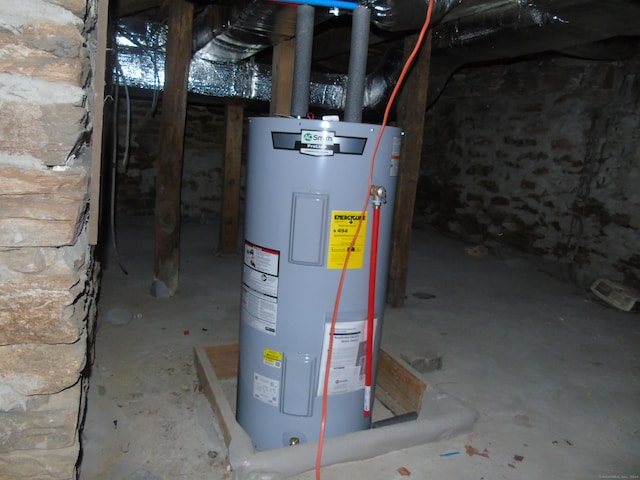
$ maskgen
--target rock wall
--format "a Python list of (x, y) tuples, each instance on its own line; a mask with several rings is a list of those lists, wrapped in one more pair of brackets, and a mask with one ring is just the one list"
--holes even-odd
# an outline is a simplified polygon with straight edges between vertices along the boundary
[(492, 248), (514, 247), (560, 264), (579, 285), (586, 286), (596, 277), (609, 277), (640, 286), (640, 192), (637, 187), (640, 179), (640, 56), (612, 62), (577, 60), (556, 55), (495, 66), (465, 68), (454, 75), (440, 98), (428, 112), (420, 182), (416, 208), (416, 225), (432, 225), (472, 242), (483, 242)]
[(89, 245), (86, 226), (88, 198), (90, 150), (85, 144), (90, 122), (90, 53), (87, 47), (95, 14), (85, 0), (24, 0), (17, 2), (2, 0), (0, 6), (0, 189), (0, 479), (75, 479), (80, 448), (79, 435), (83, 417), (87, 385), (84, 373), (90, 360), (99, 272)]
[[(224, 166), (223, 150), (225, 134), (224, 107), (198, 104), (192, 101), (188, 104), (186, 120), (181, 212), (184, 217), (207, 221), (220, 214), (221, 206), (223, 166)], [(126, 104), (124, 95), (120, 95), (120, 100), (118, 106), (119, 134), (117, 190), (117, 214), (124, 216), (153, 216), (155, 200), (155, 162), (158, 152), (161, 115), (161, 102), (155, 109), (151, 99), (132, 98), (131, 103), (131, 111), (129, 157), (125, 167), (124, 158), (126, 147)]]

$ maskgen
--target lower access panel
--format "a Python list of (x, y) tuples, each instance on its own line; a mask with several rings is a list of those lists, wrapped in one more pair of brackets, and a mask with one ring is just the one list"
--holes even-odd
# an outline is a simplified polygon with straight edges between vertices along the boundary
[(289, 415), (306, 416), (310, 416), (312, 412), (312, 407), (313, 397), (315, 393), (316, 363), (315, 358), (306, 354), (292, 354), (285, 356), (282, 392), (281, 412)]

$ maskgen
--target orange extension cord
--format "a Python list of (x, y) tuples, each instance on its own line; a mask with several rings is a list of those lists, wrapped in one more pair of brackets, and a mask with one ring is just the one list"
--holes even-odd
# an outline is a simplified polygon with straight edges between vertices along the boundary
[(431, 22), (434, 0), (429, 0), (429, 4), (426, 18), (419, 35), (415, 46), (405, 63), (395, 87), (390, 97), (385, 110), (381, 127), (371, 159), (368, 186), (366, 192), (366, 199), (363, 206), (361, 218), (347, 253), (342, 270), (336, 295), (330, 331), (327, 360), (324, 377), (321, 425), (317, 451), (315, 470), (316, 474), (316, 480), (321, 480), (321, 466), (326, 424), (329, 383), (334, 334), (344, 281), (351, 252), (359, 235), (363, 219), (369, 203), (374, 170), (374, 162), (389, 115), (392, 106), (410, 68), (422, 45), (425, 36)]

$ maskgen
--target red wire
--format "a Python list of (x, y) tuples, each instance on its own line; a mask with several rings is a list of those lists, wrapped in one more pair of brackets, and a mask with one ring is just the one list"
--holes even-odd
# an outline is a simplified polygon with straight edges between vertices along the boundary
[(330, 370), (334, 335), (340, 301), (345, 277), (351, 252), (359, 235), (364, 217), (369, 202), (374, 170), (374, 162), (389, 115), (392, 106), (408, 71), (419, 51), (431, 21), (434, 0), (429, 0), (429, 4), (426, 18), (419, 35), (415, 46), (405, 63), (395, 87), (389, 99), (384, 113), (383, 120), (371, 158), (367, 193), (360, 220), (346, 255), (339, 282), (335, 300), (330, 331), (329, 342), (323, 385), (323, 395), (321, 425), (317, 451), (315, 471), (317, 480), (321, 478), (321, 465), (325, 434)]

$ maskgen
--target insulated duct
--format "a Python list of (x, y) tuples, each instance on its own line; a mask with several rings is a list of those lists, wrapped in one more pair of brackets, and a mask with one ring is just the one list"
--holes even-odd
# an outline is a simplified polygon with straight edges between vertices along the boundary
[[(117, 57), (127, 83), (130, 87), (148, 90), (162, 90), (164, 82), (165, 49), (167, 33), (166, 27), (133, 18), (125, 18), (118, 23), (116, 35)], [(222, 98), (237, 98), (268, 102), (271, 95), (271, 65), (257, 63), (252, 59), (233, 62), (229, 61), (220, 61), (212, 62), (197, 56), (191, 60), (188, 89), (191, 93)], [(402, 50), (394, 45), (390, 45), (376, 69), (364, 79), (363, 108), (371, 108), (381, 103), (399, 75), (402, 65)], [(311, 72), (309, 91), (309, 105), (318, 108), (342, 111), (345, 107), (348, 76), (341, 74)], [(114, 75), (114, 81), (121, 80)]]
[[(544, 0), (524, 2), (516, 0), (488, 1), (465, 2), (465, 7), (460, 6), (451, 10), (433, 31), (429, 104), (437, 99), (450, 75), (461, 66), (477, 63), (506, 60), (539, 53), (553, 51), (561, 53), (579, 46), (594, 45), (603, 40), (628, 35), (640, 35), (640, 3), (632, 0), (610, 0), (606, 2), (590, 0)], [(598, 48), (598, 58), (603, 59), (602, 49)], [(588, 56), (583, 47), (583, 56)]]
[[(435, 0), (433, 19), (433, 32), (430, 92), (432, 98), (442, 89), (449, 75), (462, 65), (517, 57), (551, 50), (564, 51), (573, 47), (624, 35), (640, 35), (640, 2), (632, 0), (529, 0)], [(228, 0), (217, 4), (227, 4), (228, 18), (220, 32), (197, 32), (198, 39), (216, 36), (203, 48), (197, 51), (192, 61), (189, 80), (189, 91), (206, 95), (270, 101), (270, 66), (255, 63), (252, 57), (258, 52), (294, 34), (295, 7), (261, 0), (238, 2)], [(166, 40), (166, 28), (147, 23), (133, 27), (131, 19), (121, 20), (118, 30), (118, 58), (128, 84), (142, 88), (161, 89), (164, 82), (164, 44)], [(391, 32), (412, 31), (420, 26), (426, 13), (428, 0), (369, 0), (363, 2), (371, 11), (372, 22), (376, 27)], [(372, 108), (384, 100), (396, 81), (401, 69), (401, 41), (388, 48), (381, 64), (365, 78), (363, 107)], [(338, 74), (320, 74), (311, 72), (309, 105), (332, 110), (344, 110), (348, 77)], [(323, 22), (333, 16), (328, 9), (316, 8), (315, 23)]]
[[(540, 0), (536, 2), (524, 2), (517, 0), (465, 2), (465, 8), (454, 9), (434, 31), (434, 50), (454, 50), (472, 47), (479, 55), (479, 60), (506, 58), (587, 43), (622, 35), (640, 35), (640, 3), (627, 0), (610, 0), (606, 2), (590, 0)], [(483, 54), (481, 49), (486, 49)]]
[[(372, 10), (372, 23), (381, 29), (387, 31), (395, 32), (413, 30), (418, 30), (422, 25), (426, 16), (428, 7), (428, 0), (369, 0), (364, 3)], [(455, 0), (433, 0), (435, 1), (432, 13), (432, 25), (436, 25), (445, 15), (457, 7), (471, 3), (486, 3), (486, 2)]]
[[(281, 41), (292, 38), (295, 34), (295, 15), (291, 15), (293, 7), (262, 0), (249, 0), (251, 1), (234, 2), (230, 1), (226, 2), (229, 6), (228, 17), (221, 32), (215, 33), (215, 37), (203, 46), (195, 44), (200, 47), (194, 55), (194, 59), (201, 59), (216, 62), (220, 61), (225, 62), (242, 60), (251, 57), (262, 50)], [(194, 36), (206, 39), (208, 32), (195, 31)], [(206, 23), (201, 28), (207, 28)]]
[[(195, 59), (202, 59), (214, 62), (233, 62), (249, 58), (263, 50), (285, 40), (293, 38), (296, 33), (296, 14), (297, 6), (281, 2), (266, 0), (246, 0), (241, 2), (228, 0), (217, 2), (225, 5), (226, 18), (223, 28), (219, 31), (213, 31), (206, 21), (197, 21), (194, 33)], [(314, 23), (318, 24), (347, 11), (324, 8), (316, 10)], [(205, 13), (200, 17), (206, 17)]]

